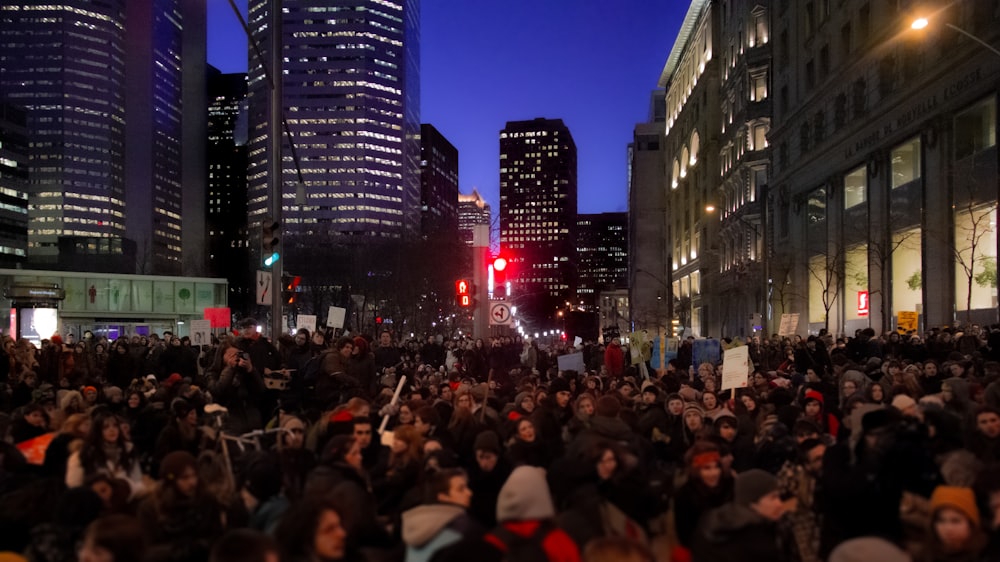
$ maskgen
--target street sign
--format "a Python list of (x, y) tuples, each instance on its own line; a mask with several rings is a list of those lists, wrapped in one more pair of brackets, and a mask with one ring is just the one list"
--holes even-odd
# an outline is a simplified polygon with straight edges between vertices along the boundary
[(509, 302), (504, 301), (492, 302), (490, 308), (489, 321), (490, 325), (510, 325), (512, 318), (511, 308)]
[(256, 288), (256, 302), (258, 305), (271, 306), (271, 272), (269, 271), (258, 270), (255, 288)]

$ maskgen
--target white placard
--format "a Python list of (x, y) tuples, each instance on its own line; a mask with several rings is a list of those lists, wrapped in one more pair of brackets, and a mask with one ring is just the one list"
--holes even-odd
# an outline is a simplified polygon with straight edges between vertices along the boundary
[(722, 379), (721, 390), (726, 390), (736, 388), (744, 388), (748, 386), (749, 370), (749, 355), (747, 346), (742, 346), (729, 349), (724, 351), (722, 371)]
[(297, 324), (296, 329), (307, 329), (311, 335), (316, 329), (316, 323), (317, 319), (315, 315), (303, 315), (301, 314), (297, 316)]
[(575, 348), (579, 348), (583, 342), (582, 338), (579, 336), (575, 336), (574, 339), (573, 347)]
[(335, 329), (343, 329), (346, 315), (346, 309), (344, 308), (334, 306), (330, 306), (327, 317), (326, 326)]
[(585, 365), (582, 352), (579, 352), (570, 354), (558, 356), (557, 361), (559, 371), (567, 371), (572, 370), (582, 374), (586, 371)]
[(197, 346), (211, 344), (211, 321), (206, 319), (190, 320), (190, 332), (191, 344)]

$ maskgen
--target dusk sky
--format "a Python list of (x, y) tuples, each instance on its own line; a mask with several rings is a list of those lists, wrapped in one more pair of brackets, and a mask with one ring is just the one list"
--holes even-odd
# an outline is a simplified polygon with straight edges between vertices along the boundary
[[(647, 120), (650, 91), (654, 89), (689, 3), (682, 0), (510, 0), (502, 2), (479, 0), (423, 0), (421, 8), (421, 122), (433, 124), (459, 150), (460, 190), (466, 194), (476, 186), (497, 213), (499, 206), (499, 132), (507, 121), (540, 117), (564, 119), (578, 147), (579, 212), (626, 211), (626, 150), (635, 124)], [(226, 72), (246, 72), (246, 38), (227, 0), (210, 0), (208, 62)], [(236, 0), (245, 12), (247, 0)]]

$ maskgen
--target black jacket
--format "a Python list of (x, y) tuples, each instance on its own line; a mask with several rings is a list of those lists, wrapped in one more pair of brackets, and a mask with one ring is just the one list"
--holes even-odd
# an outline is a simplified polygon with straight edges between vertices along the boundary
[(780, 544), (779, 537), (776, 525), (764, 519), (750, 508), (729, 503), (708, 513), (704, 518), (692, 546), (692, 562), (714, 562), (718, 561), (737, 562), (782, 562), (788, 559)]

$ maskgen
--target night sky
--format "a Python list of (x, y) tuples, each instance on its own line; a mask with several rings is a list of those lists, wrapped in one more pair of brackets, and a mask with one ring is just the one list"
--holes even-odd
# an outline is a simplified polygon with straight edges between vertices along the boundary
[[(579, 212), (626, 211), (626, 151), (635, 123), (647, 120), (650, 92), (655, 86), (688, 6), (685, 0), (422, 0), (421, 45), (421, 121), (435, 125), (459, 150), (460, 190), (466, 194), (476, 187), (498, 213), (499, 192), (499, 132), (507, 121), (540, 117), (564, 119), (578, 147)], [(209, 0), (208, 62), (226, 72), (245, 72), (247, 65), (246, 38), (227, 0)], [(247, 0), (236, 0), (245, 12)]]

